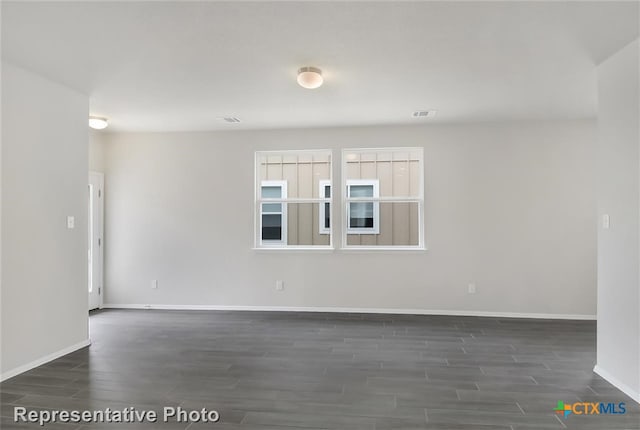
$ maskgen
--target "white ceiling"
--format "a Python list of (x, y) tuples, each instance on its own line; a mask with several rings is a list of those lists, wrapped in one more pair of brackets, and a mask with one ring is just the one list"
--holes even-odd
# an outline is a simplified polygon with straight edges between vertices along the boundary
[[(638, 36), (638, 2), (178, 2), (2, 2), (2, 59), (37, 72), (89, 95), (92, 113), (111, 118), (111, 130), (198, 130), (418, 123), (593, 117), (596, 110), (595, 65)], [(307, 65), (323, 68), (326, 84), (318, 90), (303, 90), (295, 81), (297, 68)], [(418, 109), (437, 109), (435, 119), (412, 119), (411, 112)], [(243, 123), (230, 125), (216, 119), (225, 116), (237, 116)]]

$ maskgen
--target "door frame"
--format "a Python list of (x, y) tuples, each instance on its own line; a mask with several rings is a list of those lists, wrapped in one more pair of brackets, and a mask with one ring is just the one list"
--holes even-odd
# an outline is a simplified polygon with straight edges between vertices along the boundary
[[(95, 288), (97, 284), (99, 301), (97, 309), (102, 309), (104, 304), (104, 219), (104, 173), (93, 171), (89, 171), (89, 184), (97, 184), (98, 189), (97, 194), (96, 206), (97, 214), (94, 214), (94, 229), (97, 229), (98, 242), (97, 251), (97, 255), (92, 254), (92, 263), (94, 271), (92, 281)], [(88, 301), (86, 306), (90, 307)]]

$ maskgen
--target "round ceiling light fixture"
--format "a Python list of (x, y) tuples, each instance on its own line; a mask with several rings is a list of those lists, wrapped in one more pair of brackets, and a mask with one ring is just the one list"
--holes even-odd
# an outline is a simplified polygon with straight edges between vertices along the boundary
[(107, 118), (100, 117), (94, 116), (90, 116), (89, 119), (89, 127), (94, 128), (92, 129), (100, 130), (105, 128), (108, 126), (108, 122)]
[(323, 83), (322, 71), (318, 68), (314, 67), (303, 67), (298, 70), (298, 74), (297, 79), (298, 84), (304, 88), (310, 89), (314, 89), (320, 87)]

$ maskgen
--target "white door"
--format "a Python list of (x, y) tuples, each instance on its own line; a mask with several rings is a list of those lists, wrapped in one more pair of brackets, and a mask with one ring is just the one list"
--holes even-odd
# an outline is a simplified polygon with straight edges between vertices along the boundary
[(102, 307), (103, 301), (103, 199), (104, 177), (102, 173), (94, 172), (90, 172), (88, 190), (89, 194), (88, 241), (88, 309), (90, 310)]

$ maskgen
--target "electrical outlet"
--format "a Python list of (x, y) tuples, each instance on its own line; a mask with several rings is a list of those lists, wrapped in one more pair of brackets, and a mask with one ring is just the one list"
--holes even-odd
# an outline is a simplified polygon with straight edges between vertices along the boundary
[(73, 216), (67, 216), (67, 228), (70, 229), (74, 229), (75, 225), (75, 217)]
[(284, 282), (281, 280), (277, 280), (276, 283), (276, 290), (281, 291), (284, 289)]
[(475, 294), (476, 292), (476, 287), (475, 283), (470, 283), (468, 286), (468, 293), (471, 294)]
[(152, 280), (151, 283), (151, 289), (157, 289), (158, 287), (158, 281), (156, 280)]

